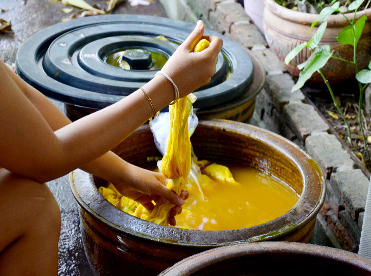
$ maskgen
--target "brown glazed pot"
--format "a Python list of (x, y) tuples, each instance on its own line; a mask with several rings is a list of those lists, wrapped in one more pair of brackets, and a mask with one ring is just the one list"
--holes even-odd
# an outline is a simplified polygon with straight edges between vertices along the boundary
[[(309, 14), (291, 10), (283, 7), (272, 0), (264, 0), (265, 4), (265, 9), (263, 17), (263, 21), (265, 37), (272, 51), (276, 54), (290, 74), (295, 77), (298, 77), (300, 72), (297, 66), (307, 60), (311, 53), (307, 47), (287, 65), (284, 62), (285, 58), (290, 51), (300, 44), (309, 41), (313, 36), (317, 30), (321, 22), (316, 25), (308, 35), (308, 32), (312, 23), (317, 19), (318, 15), (314, 14)], [(349, 24), (341, 14), (332, 15), (327, 19), (328, 25), (321, 41), (320, 45), (330, 45), (333, 55), (348, 60), (353, 60), (353, 46), (349, 45), (343, 45), (337, 42), (336, 38), (343, 28)], [(364, 30), (357, 46), (357, 62), (359, 70), (366, 68), (370, 61), (371, 57), (371, 9), (368, 9), (357, 12), (356, 19), (366, 15), (368, 19), (365, 24)], [(354, 78), (355, 74), (355, 70), (354, 65), (334, 59), (330, 59), (326, 65), (321, 70), (330, 83), (339, 83)], [(316, 84), (324, 84), (322, 77), (316, 72), (308, 82)], [(351, 21), (354, 16), (354, 13), (345, 14)]]
[(282, 242), (263, 242), (259, 243), (248, 243), (230, 246), (209, 250), (192, 256), (187, 258), (160, 274), (160, 276), (180, 276), (201, 275), (205, 276), (212, 275), (230, 275), (228, 276), (241, 275), (268, 276), (272, 275), (299, 276), (297, 275), (320, 276), (336, 275), (349, 276), (362, 276), (371, 275), (371, 260), (356, 254), (342, 250), (323, 246), (307, 244)]
[[(296, 145), (284, 138), (271, 132), (243, 123), (223, 120), (200, 121), (191, 139), (195, 154), (200, 158), (224, 162), (231, 162), (259, 169), (284, 181), (294, 189), (301, 197), (291, 210), (274, 220), (257, 226), (241, 229), (222, 231), (205, 231), (181, 229), (159, 225), (139, 219), (119, 210), (104, 199), (96, 188), (105, 183), (102, 179), (95, 178), (79, 169), (70, 174), (71, 189), (81, 208), (82, 233), (85, 249), (93, 266), (100, 275), (155, 275), (185, 258), (197, 253), (217, 247), (242, 243), (270, 240), (278, 240), (308, 243), (313, 233), (316, 216), (323, 203), (325, 194), (324, 178), (316, 162)], [(147, 124), (141, 127), (114, 149), (116, 153), (128, 162), (138, 165), (144, 165), (147, 161), (147, 157), (161, 156), (155, 146), (152, 134)]]

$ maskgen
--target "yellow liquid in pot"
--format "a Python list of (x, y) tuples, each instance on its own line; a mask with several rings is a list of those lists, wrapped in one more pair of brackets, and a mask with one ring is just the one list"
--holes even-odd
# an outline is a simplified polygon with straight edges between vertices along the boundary
[(298, 200), (299, 196), (294, 190), (285, 183), (255, 169), (228, 164), (227, 166), (232, 173), (235, 180), (241, 184), (236, 185), (227, 183), (214, 182), (210, 184), (200, 183), (205, 197), (203, 198), (197, 186), (191, 183), (187, 187), (190, 196), (182, 207), (183, 211), (180, 215), (176, 216), (177, 226), (187, 226), (201, 230), (228, 230), (245, 228), (261, 224), (275, 219), (286, 213), (295, 205)]

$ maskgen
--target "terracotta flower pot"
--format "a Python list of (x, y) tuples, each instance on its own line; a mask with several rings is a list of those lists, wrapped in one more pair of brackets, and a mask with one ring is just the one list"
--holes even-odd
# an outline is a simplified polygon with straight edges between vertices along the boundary
[(160, 276), (220, 275), (252, 275), (256, 276), (279, 275), (289, 276), (306, 275), (310, 276), (314, 275), (318, 276), (333, 275), (352, 276), (356, 275), (361, 276), (371, 275), (371, 260), (356, 254), (342, 250), (322, 246), (307, 244), (280, 242), (261, 242), (263, 243), (244, 244), (229, 246), (206, 251), (192, 256), (176, 264), (159, 275)]
[[(278, 57), (292, 76), (297, 77), (300, 72), (296, 66), (306, 61), (311, 54), (310, 50), (303, 50), (296, 58), (291, 61), (289, 65), (284, 64), (284, 60), (287, 54), (294, 48), (300, 44), (309, 41), (315, 33), (319, 24), (308, 34), (311, 24), (317, 19), (318, 15), (314, 14), (309, 14), (291, 10), (283, 7), (278, 4), (273, 0), (264, 0), (265, 4), (265, 9), (263, 19), (264, 31), (267, 42), (272, 50)], [(333, 55), (348, 60), (353, 60), (353, 46), (349, 45), (343, 45), (337, 42), (336, 38), (345, 26), (349, 25), (348, 21), (340, 14), (332, 15), (327, 19), (328, 24), (320, 45), (330, 45)], [(359, 70), (366, 68), (370, 61), (371, 57), (371, 8), (357, 12), (356, 19), (366, 15), (368, 19), (365, 24), (363, 32), (357, 46), (357, 62)], [(328, 63), (323, 67), (322, 71), (330, 83), (339, 83), (354, 78), (355, 74), (355, 70), (354, 65), (334, 59), (330, 59)], [(316, 72), (308, 82), (319, 84), (324, 84), (322, 77)], [(354, 13), (345, 14), (351, 21), (354, 16)]]
[[(199, 158), (244, 165), (264, 171), (286, 182), (300, 195), (298, 202), (285, 214), (269, 222), (248, 228), (219, 231), (206, 231), (182, 229), (160, 225), (139, 219), (120, 210), (105, 200), (96, 187), (106, 184), (102, 179), (95, 178), (79, 169), (71, 173), (70, 184), (74, 195), (81, 207), (82, 232), (84, 244), (91, 263), (100, 275), (156, 275), (177, 262), (196, 253), (217, 247), (244, 242), (253, 242), (269, 240), (279, 240), (299, 242), (309, 242), (313, 233), (316, 217), (324, 201), (325, 191), (324, 179), (318, 165), (296, 145), (284, 138), (269, 131), (242, 123), (223, 120), (200, 121), (191, 139), (195, 153)], [(113, 150), (126, 161), (138, 165), (147, 164), (147, 157), (160, 156), (148, 125), (144, 125)]]

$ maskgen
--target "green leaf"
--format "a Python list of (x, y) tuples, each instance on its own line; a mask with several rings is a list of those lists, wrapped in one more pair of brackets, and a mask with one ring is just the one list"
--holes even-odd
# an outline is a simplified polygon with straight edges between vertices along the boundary
[(301, 64), (300, 64), (297, 66), (299, 70), (301, 70), (306, 67), (310, 60), (308, 58), (306, 61)]
[(353, 28), (350, 24), (350, 26), (346, 26), (339, 34), (336, 39), (337, 39), (338, 42), (344, 45), (348, 44), (350, 45), (354, 45), (354, 41)]
[(353, 2), (348, 6), (348, 10), (355, 10), (359, 8), (362, 4), (364, 1), (365, 0), (357, 0)]
[(365, 69), (357, 73), (356, 78), (358, 81), (364, 84), (370, 83), (371, 81), (371, 70)]
[(371, 60), (368, 66), (369, 69), (371, 69)]
[[(340, 33), (337, 38), (336, 38), (338, 42), (345, 45), (348, 44), (354, 46), (354, 33), (352, 25), (348, 26), (346, 26)], [(355, 37), (357, 42), (358, 42), (362, 34), (364, 26), (365, 26), (365, 21), (367, 20), (367, 16), (361, 16), (363, 17), (359, 18), (355, 24)]]
[(285, 64), (289, 64), (292, 59), (296, 57), (299, 52), (307, 46), (307, 43), (303, 43), (299, 45), (290, 51), (287, 55), (285, 59)]
[(316, 48), (321, 40), (324, 33), (326, 29), (327, 25), (327, 21), (326, 21), (322, 23), (313, 37), (313, 41), (311, 42), (309, 46), (312, 50)]
[(340, 2), (338, 1), (339, 2), (335, 2), (332, 6), (324, 8), (320, 13), (315, 22), (313, 22), (308, 32), (308, 34), (317, 23), (319, 21), (324, 21), (332, 14), (336, 11), (338, 11), (339, 5), (340, 7)]
[(367, 16), (363, 15), (365, 16), (363, 16), (357, 20), (356, 25), (355, 23), (356, 34), (356, 38), (357, 42), (358, 42), (362, 34), (365, 24), (366, 20), (367, 20)]
[(292, 92), (297, 90), (301, 88), (305, 83), (312, 75), (315, 72), (322, 68), (327, 62), (331, 56), (332, 54), (330, 51), (330, 46), (328, 45), (322, 45), (324, 46), (317, 47), (315, 50), (305, 63), (304, 71), (300, 72), (298, 81), (292, 89)]

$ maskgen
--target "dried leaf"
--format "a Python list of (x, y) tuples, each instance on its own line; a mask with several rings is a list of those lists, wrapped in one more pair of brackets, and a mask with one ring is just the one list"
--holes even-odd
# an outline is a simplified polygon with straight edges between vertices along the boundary
[(357, 117), (354, 115), (346, 114), (345, 117), (348, 121), (349, 120), (351, 119), (353, 120)]
[(356, 155), (362, 162), (365, 166), (366, 165), (365, 162), (363, 155), (359, 152), (357, 152)]
[(341, 98), (339, 96), (335, 96), (335, 99), (339, 107), (340, 105), (341, 107)]
[(371, 136), (368, 136), (367, 139), (368, 143), (370, 143), (371, 145)]
[(100, 14), (104, 14), (106, 13), (105, 11), (94, 8), (83, 0), (62, 0), (62, 3), (65, 5), (69, 5), (84, 9), (84, 10), (93, 11)]
[(11, 23), (10, 21), (8, 22), (2, 19), (0, 19), (0, 35), (1, 33), (8, 34), (14, 34), (14, 33), (11, 29)]
[(344, 133), (342, 132), (340, 132), (338, 133), (341, 139), (344, 139), (345, 137)]
[(4, 13), (8, 11), (10, 9), (0, 9), (2, 14), (3, 13)]
[(79, 18), (83, 18), (83, 17), (99, 15), (96, 11), (92, 10), (93, 11), (82, 10), (74, 14), (67, 18), (62, 19), (63, 22), (70, 21), (68, 20)]
[(61, 10), (65, 13), (70, 13), (75, 9), (73, 8), (64, 8)]
[(108, 12), (110, 12), (114, 9), (116, 5), (119, 1), (120, 0), (111, 0), (108, 2), (107, 0), (106, 2), (108, 6), (107, 11)]
[(363, 141), (363, 137), (362, 136), (358, 136), (358, 139), (361, 141)]
[(339, 119), (338, 115), (335, 113), (327, 110), (326, 113), (330, 115), (331, 117), (335, 119)]

